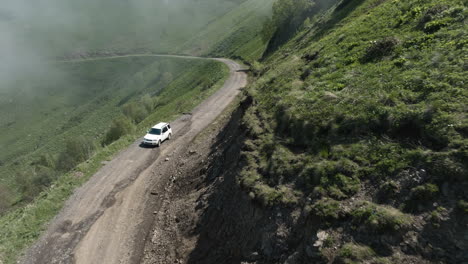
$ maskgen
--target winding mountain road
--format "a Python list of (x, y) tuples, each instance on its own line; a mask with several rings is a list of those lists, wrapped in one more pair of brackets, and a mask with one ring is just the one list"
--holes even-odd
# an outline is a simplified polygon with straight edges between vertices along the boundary
[[(161, 173), (171, 167), (171, 159), (176, 160), (178, 151), (188, 146), (191, 140), (214, 120), (238, 94), (241, 88), (247, 84), (247, 75), (241, 71), (241, 66), (232, 60), (212, 58), (227, 65), (230, 70), (230, 76), (224, 86), (194, 109), (191, 115), (184, 115), (171, 123), (174, 133), (173, 140), (164, 143), (160, 148), (144, 148), (140, 146), (140, 139), (114, 157), (114, 159), (105, 165), (71, 196), (61, 211), (51, 222), (46, 231), (34, 245), (28, 249), (21, 262), (27, 264), (75, 263), (96, 264), (134, 263), (139, 261), (145, 238), (151, 226), (150, 220), (153, 213), (158, 209), (157, 205), (149, 205), (149, 200), (152, 192), (164, 193), (165, 183), (170, 180), (167, 174)], [(100, 59), (108, 59), (135, 56), (146, 56), (169, 57), (184, 59), (212, 59), (186, 56), (156, 55), (126, 55)], [(77, 60), (75, 61), (96, 60), (95, 58)]]

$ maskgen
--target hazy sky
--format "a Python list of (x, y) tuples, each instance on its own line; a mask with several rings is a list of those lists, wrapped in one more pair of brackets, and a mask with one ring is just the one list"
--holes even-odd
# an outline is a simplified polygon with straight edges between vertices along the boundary
[(171, 52), (167, 49), (174, 47), (174, 42), (187, 40), (194, 31), (198, 30), (215, 17), (242, 0), (111, 0), (4, 0), (0, 6), (0, 90), (11, 86), (18, 80), (34, 74), (43, 73), (45, 69), (55, 70), (47, 62), (58, 56), (78, 52), (102, 50), (110, 50), (129, 51), (140, 48), (150, 48), (154, 51)]

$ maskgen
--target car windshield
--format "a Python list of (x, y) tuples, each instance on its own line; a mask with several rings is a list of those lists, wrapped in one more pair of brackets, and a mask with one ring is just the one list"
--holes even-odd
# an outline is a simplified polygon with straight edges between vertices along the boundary
[(161, 129), (152, 128), (148, 133), (154, 135), (161, 135)]

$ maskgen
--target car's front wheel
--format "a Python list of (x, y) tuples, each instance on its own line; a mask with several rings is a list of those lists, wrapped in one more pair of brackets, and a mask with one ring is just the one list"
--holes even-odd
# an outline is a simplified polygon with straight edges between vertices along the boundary
[(170, 133), (168, 136), (168, 140), (170, 140), (172, 136)]
[(161, 141), (159, 140), (156, 146), (159, 147), (161, 146)]

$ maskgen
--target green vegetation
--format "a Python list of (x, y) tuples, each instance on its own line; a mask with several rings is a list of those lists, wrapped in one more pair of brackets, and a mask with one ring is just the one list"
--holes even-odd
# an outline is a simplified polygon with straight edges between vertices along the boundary
[(344, 245), (343, 245), (339, 251), (338, 256), (336, 260), (336, 263), (342, 264), (346, 264), (361, 263), (367, 260), (368, 261), (372, 259), (372, 258), (376, 256), (376, 253), (369, 247), (352, 243), (348, 243)]
[(251, 63), (261, 58), (265, 50), (267, 45), (262, 39), (261, 34), (263, 22), (267, 20), (271, 13), (271, 7), (274, 0), (248, 0), (242, 2), (237, 6), (218, 18), (213, 20), (196, 35), (187, 41), (176, 50), (179, 53), (185, 53), (203, 55), (238, 58), (244, 61)]
[[(429, 240), (445, 253), (456, 251), (456, 243), (464, 243), (458, 238), (457, 242), (441, 242), (424, 233), (423, 228), (439, 225), (449, 230), (440, 231), (439, 235), (461, 232), (459, 214), (449, 214), (453, 211), (464, 212), (468, 198), (465, 190), (468, 183), (468, 151), (467, 114), (468, 96), (466, 71), (467, 33), (466, 19), (468, 12), (465, 2), (457, 0), (410, 0), (406, 1), (348, 0), (333, 2), (334, 6), (328, 9), (310, 5), (312, 1), (278, 0), (274, 4), (272, 20), (265, 24), (263, 36), (269, 43), (262, 60), (252, 63), (253, 81), (247, 91), (249, 100), (253, 102), (246, 111), (242, 123), (246, 138), (242, 151), (242, 170), (238, 180), (251, 197), (269, 197), (266, 206), (285, 206), (279, 198), (279, 189), (295, 197), (295, 203), (287, 205), (304, 208), (320, 220), (321, 228), (329, 228), (346, 238), (376, 246), (376, 255), (387, 251), (389, 242), (381, 241), (377, 236), (389, 236), (402, 243), (401, 236), (410, 230)], [(434, 261), (432, 253), (421, 252), (421, 258)], [(339, 253), (335, 251), (326, 255), (331, 262)], [(349, 257), (349, 262), (360, 262), (359, 258)], [(358, 230), (371, 230), (367, 237)], [(460, 262), (454, 255), (450, 262)], [(436, 260), (445, 261), (442, 253)], [(401, 250), (412, 256), (410, 251)]]
[(124, 136), (128, 134), (131, 134), (134, 130), (134, 126), (130, 120), (127, 117), (123, 116), (116, 119), (114, 119), (111, 126), (106, 134), (104, 139), (102, 143), (105, 145), (108, 145)]
[[(347, 199), (359, 191), (363, 181), (370, 181), (382, 185), (390, 179), (397, 179), (405, 173), (418, 173), (418, 169), (431, 176), (431, 181), (420, 187), (414, 186), (412, 197), (427, 198), (438, 194), (437, 185), (445, 181), (462, 182), (467, 180), (468, 141), (465, 134), (467, 91), (463, 86), (465, 79), (462, 58), (466, 52), (466, 43), (461, 37), (467, 32), (462, 22), (467, 12), (460, 1), (429, 1), (423, 4), (416, 1), (344, 1), (328, 12), (310, 18), (310, 26), (303, 29), (277, 52), (255, 67), (258, 77), (248, 91), (257, 103), (245, 114), (244, 121), (252, 143), (245, 153), (247, 163), (245, 175), (257, 175), (247, 180), (249, 187), (262, 182), (277, 190), (280, 185), (293, 186), (305, 196), (313, 192), (336, 199)], [(428, 32), (426, 24), (441, 19), (446, 22), (436, 30)]]
[(415, 187), (410, 190), (410, 197), (406, 202), (404, 208), (409, 211), (417, 211), (422, 210), (433, 202), (437, 197), (439, 193), (439, 189), (437, 185), (429, 183), (421, 185)]
[(412, 223), (411, 216), (402, 213), (398, 210), (394, 208), (390, 207), (377, 205), (369, 202), (365, 202), (359, 206), (351, 212), (351, 214), (355, 223), (360, 225), (364, 225), (376, 231), (381, 232), (394, 232), (403, 229), (403, 230), (409, 228)]
[[(89, 159), (93, 155), (96, 148), (92, 139), (81, 136), (76, 136), (66, 140), (64, 152), (60, 153), (57, 162), (57, 168), (62, 171), (68, 171), (75, 167), (76, 165), (85, 161)], [(52, 157), (46, 157), (42, 156), (40, 160), (44, 160), (42, 163), (46, 166), (51, 166), (52, 161)]]
[(293, 35), (300, 25), (302, 25), (305, 19), (309, 17), (313, 11), (318, 10), (314, 8), (315, 4), (315, 1), (301, 0), (282, 0), (274, 2), (273, 6), (273, 14), (271, 19), (265, 23), (264, 30), (262, 31), (263, 39), (268, 41), (273, 38), (277, 38), (276, 34), (281, 35), (283, 42)]
[(430, 221), (433, 227), (438, 228), (440, 227), (440, 223), (444, 220), (444, 215), (447, 215), (447, 209), (443, 207), (437, 207), (436, 210), (432, 211), (430, 215), (428, 220)]
[(463, 200), (459, 200), (457, 204), (457, 209), (461, 212), (465, 214), (468, 214), (468, 202), (467, 202)]
[(336, 220), (340, 217), (340, 213), (341, 211), (339, 202), (336, 201), (331, 199), (325, 198), (323, 198), (315, 203), (313, 207), (313, 214), (318, 217), (322, 220), (325, 221), (329, 221)]
[(267, 52), (270, 53), (274, 51), (297, 33), (297, 31), (304, 27), (310, 27), (311, 25), (310, 17), (331, 6), (339, 1), (333, 0), (329, 1), (325, 0), (279, 0), (274, 2), (272, 9), (273, 14), (271, 18), (265, 22), (262, 32), (262, 38), (264, 42), (269, 42)]
[(411, 194), (413, 198), (421, 201), (430, 200), (434, 199), (435, 195), (439, 192), (439, 188), (436, 185), (432, 184), (424, 184), (426, 185), (421, 185), (416, 187), (411, 190)]

